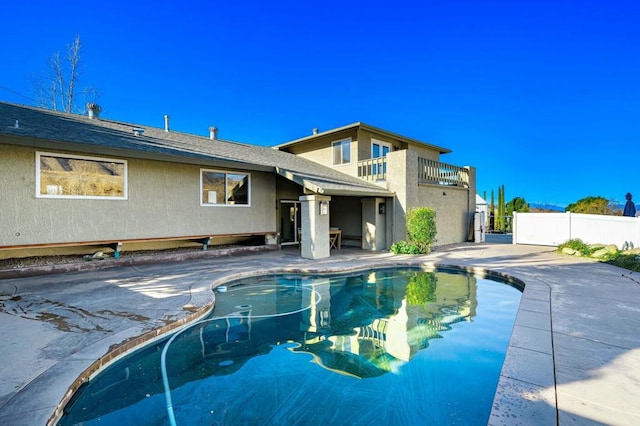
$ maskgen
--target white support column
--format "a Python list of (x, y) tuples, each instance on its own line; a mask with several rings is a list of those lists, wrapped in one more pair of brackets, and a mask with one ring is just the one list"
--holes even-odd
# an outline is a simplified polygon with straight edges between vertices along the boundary
[(308, 195), (299, 197), (301, 204), (301, 218), (302, 222), (301, 231), (301, 254), (302, 258), (315, 259), (325, 258), (330, 256), (330, 249), (329, 232), (330, 228), (329, 203), (332, 197), (319, 195)]

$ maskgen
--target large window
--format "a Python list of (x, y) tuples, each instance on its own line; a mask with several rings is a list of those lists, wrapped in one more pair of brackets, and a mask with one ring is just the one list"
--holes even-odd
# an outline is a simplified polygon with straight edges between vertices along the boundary
[(351, 162), (351, 139), (344, 139), (344, 140), (333, 142), (332, 144), (333, 164), (336, 165), (347, 164)]
[(36, 180), (37, 184), (36, 197), (43, 198), (76, 198), (99, 199), (115, 199), (120, 200), (127, 199), (127, 164), (126, 160), (120, 160), (63, 154), (57, 154), (41, 152), (36, 152)]
[(237, 205), (246, 206), (250, 205), (250, 175), (243, 173), (231, 173), (213, 170), (209, 170), (201, 169), (201, 205)]

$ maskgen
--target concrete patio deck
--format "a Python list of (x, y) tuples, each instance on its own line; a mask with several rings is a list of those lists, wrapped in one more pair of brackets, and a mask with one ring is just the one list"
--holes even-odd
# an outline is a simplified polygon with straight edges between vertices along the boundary
[[(424, 256), (400, 256), (349, 249), (334, 250), (330, 259), (311, 261), (300, 258), (297, 249), (214, 257), (212, 252), (202, 252), (199, 258), (175, 262), (159, 256), (158, 263), (75, 272), (62, 272), (79, 267), (60, 267), (45, 275), (0, 280), (0, 358), (0, 425), (45, 425), (69, 388), (81, 373), (110, 350), (126, 341), (190, 316), (213, 301), (212, 285), (240, 276), (273, 271), (326, 272), (398, 265), (451, 265), (480, 273), (487, 271), (512, 277), (526, 284), (488, 424), (495, 425), (589, 425), (593, 424), (640, 425), (640, 274), (597, 262), (558, 255), (549, 247), (483, 243), (461, 245), (440, 250)], [(88, 262), (85, 268), (95, 268), (95, 262)]]

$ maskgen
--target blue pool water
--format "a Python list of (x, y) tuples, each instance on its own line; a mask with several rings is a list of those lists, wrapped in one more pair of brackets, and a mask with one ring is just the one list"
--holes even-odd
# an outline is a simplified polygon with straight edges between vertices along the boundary
[(414, 269), (387, 269), (332, 276), (264, 276), (227, 283), (227, 292), (217, 292), (215, 309), (210, 316), (111, 365), (82, 387), (69, 403), (59, 424), (108, 425), (281, 425), (285, 424), (412, 425), (486, 425), (522, 292), (500, 282), (453, 272), (426, 272)]

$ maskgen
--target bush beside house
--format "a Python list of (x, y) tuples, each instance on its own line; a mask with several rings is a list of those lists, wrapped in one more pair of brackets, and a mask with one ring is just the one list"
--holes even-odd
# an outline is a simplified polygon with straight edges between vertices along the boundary
[(429, 253), (432, 245), (436, 240), (437, 231), (436, 228), (436, 214), (434, 210), (426, 207), (410, 209), (406, 212), (405, 218), (407, 233), (407, 240), (401, 241), (396, 243), (391, 246), (391, 252), (398, 254), (422, 254)]

